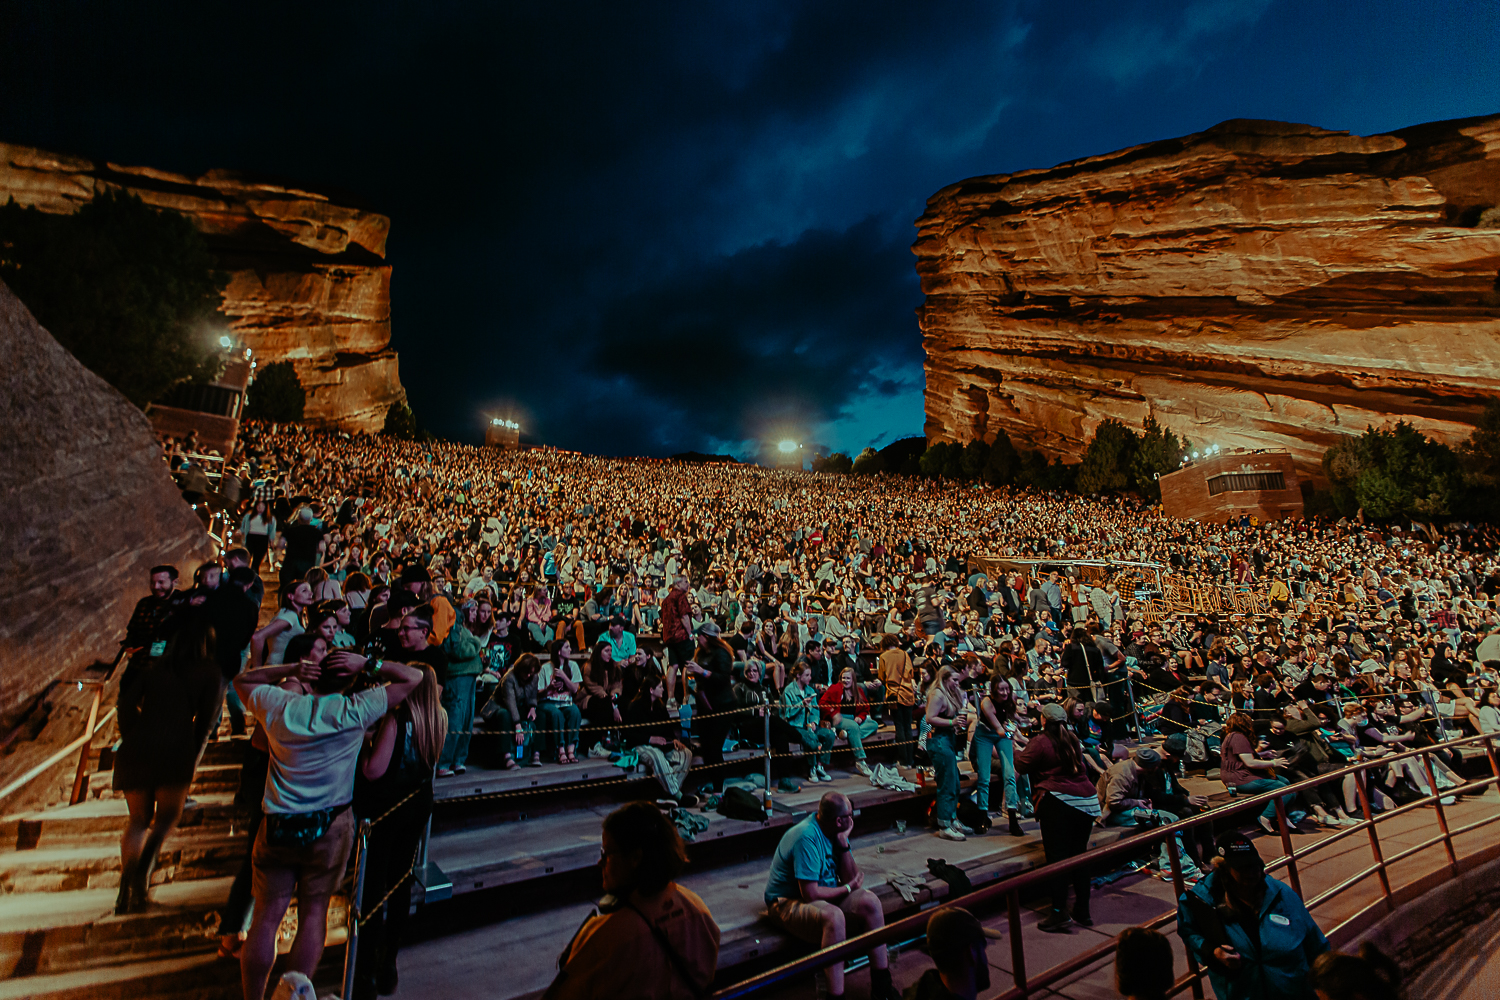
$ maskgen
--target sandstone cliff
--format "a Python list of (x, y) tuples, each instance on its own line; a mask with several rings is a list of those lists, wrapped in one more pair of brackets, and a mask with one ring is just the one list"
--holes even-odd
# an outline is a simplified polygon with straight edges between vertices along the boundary
[(216, 170), (195, 179), (143, 167), (125, 167), (0, 143), (0, 198), (58, 213), (72, 212), (102, 187), (127, 189), (153, 206), (183, 213), (195, 222), (231, 278), (223, 298), (230, 329), (254, 352), (260, 364), (291, 359), (307, 392), (306, 421), (356, 430), (379, 430), (390, 403), (404, 399), (395, 352), (390, 349), (390, 267), (383, 262), (389, 221), (385, 216), (335, 204), (325, 196)]
[[(172, 562), (188, 580), (199, 562), (212, 558), (214, 550), (202, 524), (180, 497), (146, 417), (125, 397), (87, 369), (42, 328), (4, 284), (0, 285), (0, 398), (8, 402), (0, 411), (0, 510), (4, 510), (0, 568), (0, 716), (8, 712), (59, 677), (73, 675), (96, 659), (111, 660), (136, 601), (147, 593), (149, 566)], [(63, 744), (80, 734), (82, 724), (67, 733)]]
[(1039, 170), (974, 178), (943, 189), (929, 200), (913, 250), (926, 299), (918, 314), (926, 353), (926, 432), (930, 441), (992, 440), (1002, 428), (1020, 445), (1076, 460), (1096, 425), (1112, 416), (1138, 427), (1148, 415), (1197, 444), (1289, 449), (1301, 468), (1315, 473), (1323, 450), (1340, 436), (1402, 417), (1450, 444), (1465, 439), (1485, 396), (1500, 396), (1500, 149), (1500, 116), (1428, 124), (1368, 137), (1279, 122), (1236, 120), (1201, 132)]

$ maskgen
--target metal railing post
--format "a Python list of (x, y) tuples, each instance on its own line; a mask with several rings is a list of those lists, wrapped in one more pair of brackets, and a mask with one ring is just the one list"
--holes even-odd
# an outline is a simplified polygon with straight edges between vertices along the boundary
[(84, 732), (85, 739), (80, 751), (80, 757), (69, 801), (71, 806), (84, 801), (89, 757), (102, 694), (102, 685), (95, 685), (87, 722)]
[(1293, 890), (1299, 898), (1305, 898), (1301, 887), (1299, 874), (1296, 863), (1295, 849), (1292, 844), (1286, 808), (1282, 796), (1278, 795), (1273, 800), (1284, 854), (1287, 858), (1288, 873)]
[(1420, 757), (1433, 798), (1433, 802), (1448, 859), (1448, 864), (1453, 878), (1457, 878), (1459, 874), (1450, 830), (1442, 800), (1442, 791), (1437, 784), (1429, 753), (1423, 752)]
[(347, 939), (342, 994), (343, 1000), (351, 1000), (358, 953), (358, 940), (362, 901), (367, 865), (368, 840), (372, 824), (368, 818), (361, 821), (356, 840), (356, 874), (354, 894), (350, 902), (347, 918)]
[(768, 805), (771, 799), (772, 783), (772, 748), (771, 744), (770, 707), (763, 707), (765, 760), (766, 796), (766, 801)]
[[(1170, 835), (1164, 840), (1168, 854), (1171, 874), (1176, 896), (1180, 898), (1186, 890), (1182, 872), (1181, 861), (1177, 843), (1178, 835)], [(1195, 1000), (1204, 1000), (1201, 979), (1201, 970), (1192, 953), (1187, 951), (1187, 963), (1192, 978), (1191, 987)]]
[(1026, 970), (1019, 902), (1019, 891), (1013, 890), (1007, 894), (1007, 905), (1008, 923), (1011, 936), (1011, 943), (1014, 983), (1024, 997), (1029, 995)]
[(1391, 888), (1385, 860), (1378, 836), (1377, 828), (1374, 821), (1365, 779), (1368, 768), (1355, 773), (1355, 787), (1361, 806), (1362, 814), (1366, 823), (1372, 855), (1377, 868), (1377, 875), (1381, 884), (1385, 903), (1388, 913), (1394, 909), (1391, 899)]

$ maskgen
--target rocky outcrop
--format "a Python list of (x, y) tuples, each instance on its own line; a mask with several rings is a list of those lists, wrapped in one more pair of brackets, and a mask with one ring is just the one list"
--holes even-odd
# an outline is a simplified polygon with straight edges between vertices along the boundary
[(223, 304), (230, 331), (254, 352), (259, 364), (291, 359), (307, 392), (306, 421), (354, 430), (378, 430), (391, 403), (404, 399), (395, 352), (390, 349), (390, 267), (383, 262), (389, 221), (385, 216), (333, 203), (328, 197), (219, 170), (194, 178), (141, 167), (127, 167), (0, 143), (0, 198), (58, 213), (72, 212), (102, 187), (127, 189), (153, 206), (182, 213), (194, 220), (230, 277)]
[(1367, 138), (1294, 123), (1237, 120), (1194, 134), (1038, 170), (974, 178), (943, 189), (930, 199), (913, 249), (926, 300), (918, 312), (926, 354), (926, 432), (930, 441), (992, 440), (1003, 429), (1019, 444), (1076, 460), (1098, 423), (1113, 416), (1138, 427), (1148, 415), (1195, 443), (1290, 450), (1300, 467), (1316, 476), (1322, 452), (1339, 437), (1402, 418), (1446, 443), (1465, 439), (1484, 399), (1500, 392), (1500, 116), (1427, 124)]
[(188, 579), (199, 562), (213, 557), (213, 547), (202, 524), (180, 497), (146, 416), (121, 394), (83, 366), (40, 325), (5, 285), (0, 284), (0, 400), (0, 505), (4, 515), (0, 561), (0, 715), (6, 714), (60, 677), (76, 675), (88, 663), (113, 656), (136, 601), (147, 593), (148, 568), (157, 563), (173, 563)]

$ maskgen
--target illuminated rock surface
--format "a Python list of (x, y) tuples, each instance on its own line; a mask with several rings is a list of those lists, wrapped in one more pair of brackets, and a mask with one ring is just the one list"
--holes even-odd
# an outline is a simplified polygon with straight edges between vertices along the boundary
[(926, 431), (931, 442), (991, 439), (1003, 428), (1019, 444), (1076, 461), (1097, 424), (1112, 416), (1138, 427), (1149, 414), (1195, 443), (1288, 450), (1309, 471), (1336, 438), (1402, 417), (1446, 443), (1464, 440), (1485, 398), (1500, 391), (1500, 116), (1426, 124), (1370, 138), (1280, 122), (1235, 120), (1201, 132), (1039, 170), (975, 178), (942, 189), (929, 200), (913, 249), (926, 300), (918, 313), (926, 352)]
[(395, 353), (390, 348), (390, 268), (383, 260), (390, 219), (375, 213), (335, 204), (325, 196), (216, 170), (195, 179), (148, 168), (119, 166), (0, 143), (0, 198), (58, 213), (72, 212), (102, 187), (125, 188), (153, 206), (181, 212), (194, 220), (231, 279), (223, 297), (230, 328), (254, 351), (260, 364), (291, 359), (307, 392), (305, 417), (309, 423), (378, 431), (390, 403), (404, 399)]

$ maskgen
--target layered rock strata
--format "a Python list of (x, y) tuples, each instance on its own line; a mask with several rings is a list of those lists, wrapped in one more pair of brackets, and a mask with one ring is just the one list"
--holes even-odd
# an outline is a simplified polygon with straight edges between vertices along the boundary
[[(41, 327), (8, 288), (0, 282), (0, 400), (0, 504), (5, 516), (0, 545), (0, 715), (4, 715), (60, 677), (73, 676), (95, 659), (112, 659), (136, 601), (147, 593), (149, 568), (158, 563), (174, 563), (188, 581), (197, 564), (215, 555), (211, 541), (172, 480), (149, 422), (124, 396), (86, 368)], [(80, 734), (81, 729), (68, 732), (64, 743)]]
[(195, 178), (142, 167), (127, 167), (0, 143), (0, 198), (59, 214), (74, 211), (102, 188), (124, 188), (155, 207), (181, 212), (195, 222), (230, 278), (222, 303), (229, 330), (254, 352), (260, 364), (291, 359), (307, 392), (307, 422), (359, 430), (378, 430), (391, 403), (404, 399), (395, 352), (390, 348), (390, 267), (384, 261), (388, 217), (335, 203), (323, 195), (216, 170)]
[(926, 301), (918, 311), (926, 355), (926, 432), (930, 441), (992, 440), (1003, 429), (1020, 445), (1076, 461), (1097, 424), (1112, 416), (1137, 427), (1149, 416), (1195, 443), (1289, 450), (1302, 469), (1316, 476), (1322, 452), (1342, 436), (1403, 418), (1449, 444), (1466, 439), (1485, 398), (1500, 395), (1500, 116), (1425, 124), (1369, 138), (1297, 124), (1236, 119), (1199, 133), (1037, 170), (974, 178), (942, 189), (929, 200), (913, 250)]

